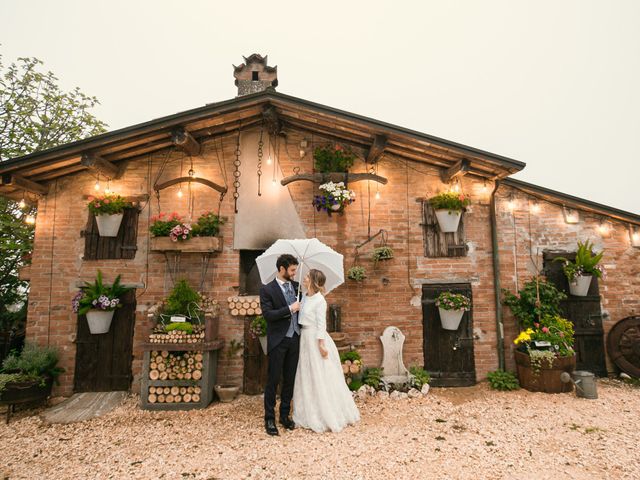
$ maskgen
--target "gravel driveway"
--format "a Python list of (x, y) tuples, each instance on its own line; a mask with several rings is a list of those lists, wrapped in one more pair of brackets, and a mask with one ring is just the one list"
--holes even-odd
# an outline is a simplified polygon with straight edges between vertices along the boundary
[(242, 396), (231, 404), (214, 404), (205, 410), (186, 412), (150, 412), (138, 410), (138, 397), (133, 396), (122, 406), (101, 418), (73, 425), (44, 425), (34, 411), (18, 413), (10, 425), (0, 424), (0, 472), (10, 479), (46, 479), (133, 478), (146, 479), (327, 478), (350, 479), (407, 478), (515, 478), (640, 479), (640, 389), (605, 379), (598, 384), (599, 400), (578, 399), (572, 394), (549, 395), (526, 392), (492, 392), (485, 383), (471, 388), (433, 389), (426, 397), (413, 399), (381, 399), (373, 397), (358, 402), (363, 417), (360, 423), (337, 434), (316, 434), (298, 429), (292, 432), (282, 431), (280, 437), (268, 437), (263, 430), (261, 397)]

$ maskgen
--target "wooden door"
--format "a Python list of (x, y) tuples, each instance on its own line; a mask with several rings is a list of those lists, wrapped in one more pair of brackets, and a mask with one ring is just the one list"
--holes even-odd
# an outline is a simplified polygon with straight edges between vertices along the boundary
[(74, 392), (130, 390), (132, 376), (132, 352), (136, 302), (135, 297), (135, 290), (131, 290), (122, 297), (123, 306), (116, 310), (108, 333), (95, 335), (90, 333), (85, 315), (78, 315), (78, 322), (76, 344), (76, 363), (74, 381)]
[(570, 259), (575, 259), (575, 253), (565, 252), (544, 252), (544, 273), (548, 280), (554, 284), (558, 289), (565, 292), (569, 298), (561, 303), (562, 315), (573, 323), (575, 335), (576, 365), (576, 370), (587, 370), (599, 376), (607, 376), (604, 345), (604, 334), (598, 280), (594, 277), (590, 286), (587, 297), (570, 296), (568, 281), (562, 269), (562, 263), (553, 261), (554, 258), (563, 257)]
[(431, 374), (431, 386), (469, 386), (476, 384), (473, 337), (472, 311), (465, 313), (457, 331), (446, 330), (442, 328), (438, 309), (435, 305), (436, 299), (440, 293), (447, 291), (462, 294), (472, 299), (472, 292), (470, 284), (462, 283), (446, 284), (423, 285), (422, 305), (423, 311), (423, 338), (424, 368)]

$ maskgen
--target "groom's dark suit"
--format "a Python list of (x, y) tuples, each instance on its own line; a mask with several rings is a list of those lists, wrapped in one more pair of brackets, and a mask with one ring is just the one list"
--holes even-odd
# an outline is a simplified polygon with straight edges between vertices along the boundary
[[(299, 334), (294, 332), (292, 337), (286, 337), (292, 326), (292, 315), (286, 298), (277, 280), (276, 279), (260, 288), (260, 298), (262, 314), (266, 320), (267, 326), (268, 377), (264, 395), (265, 420), (275, 419), (276, 390), (281, 376), (283, 380), (281, 393), (280, 414), (280, 419), (285, 419), (289, 416), (299, 353)], [(298, 283), (291, 281), (294, 292), (298, 292)]]

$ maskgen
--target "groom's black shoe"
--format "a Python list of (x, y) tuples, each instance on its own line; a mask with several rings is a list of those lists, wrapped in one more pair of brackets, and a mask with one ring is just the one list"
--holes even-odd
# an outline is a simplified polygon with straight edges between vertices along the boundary
[(295, 423), (289, 418), (281, 418), (280, 421), (281, 425), (282, 425), (288, 430), (294, 430), (295, 428)]
[(276, 426), (275, 421), (274, 419), (267, 419), (265, 422), (265, 427), (267, 434), (274, 436), (278, 436), (279, 434), (278, 430)]

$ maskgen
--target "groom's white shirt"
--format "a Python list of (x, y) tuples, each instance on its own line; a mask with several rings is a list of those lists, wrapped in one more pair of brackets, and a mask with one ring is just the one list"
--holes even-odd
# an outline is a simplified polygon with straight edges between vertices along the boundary
[[(280, 287), (285, 298), (286, 300), (287, 296), (287, 293), (283, 284), (288, 283), (283, 281), (277, 276), (276, 275), (276, 280)], [(289, 305), (290, 312), (292, 313), (291, 310), (291, 306)]]

